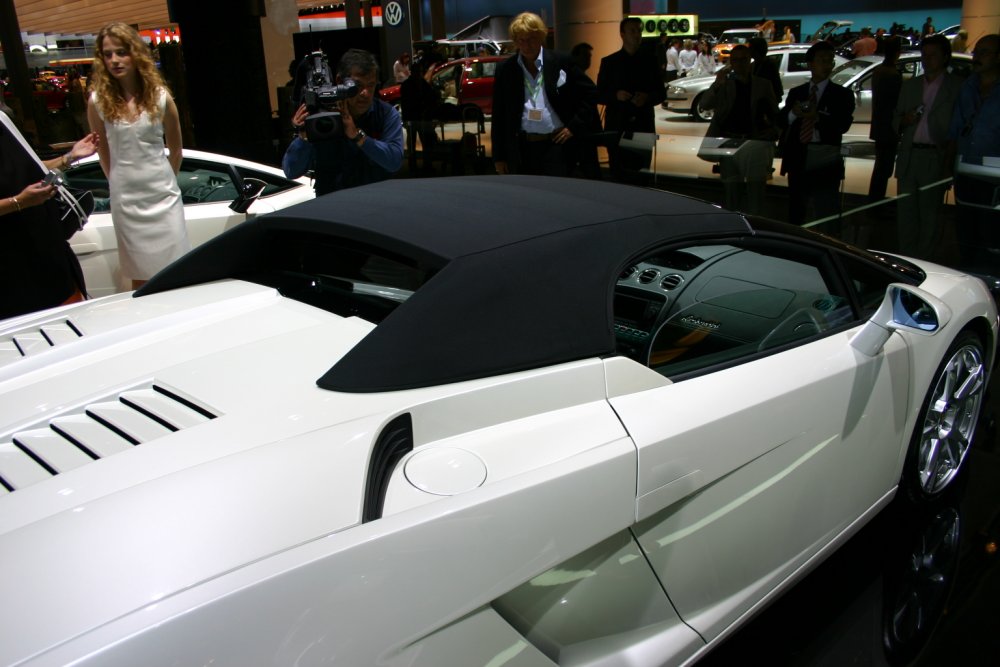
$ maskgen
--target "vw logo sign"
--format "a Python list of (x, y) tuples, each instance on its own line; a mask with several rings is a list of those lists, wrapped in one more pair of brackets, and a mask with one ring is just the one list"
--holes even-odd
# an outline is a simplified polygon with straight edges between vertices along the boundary
[(383, 11), (383, 15), (387, 23), (391, 26), (397, 26), (403, 21), (403, 10), (401, 5), (394, 0), (385, 5)]

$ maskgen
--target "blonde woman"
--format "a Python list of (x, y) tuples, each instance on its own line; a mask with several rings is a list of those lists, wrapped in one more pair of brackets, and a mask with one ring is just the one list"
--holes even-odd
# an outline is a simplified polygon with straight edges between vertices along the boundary
[(678, 59), (682, 76), (691, 76), (697, 65), (697, 52), (694, 47), (694, 42), (690, 39), (684, 39), (682, 49), (678, 55)]
[(92, 77), (92, 94), (87, 116), (92, 129), (100, 134), (98, 151), (102, 168), (109, 181), (112, 216), (119, 248), (120, 270), (131, 282), (132, 289), (138, 289), (155, 273), (190, 249), (184, 222), (183, 206), (176, 176), (182, 160), (181, 133), (177, 108), (156, 68), (149, 49), (135, 30), (127, 24), (116, 22), (103, 27), (97, 37)]

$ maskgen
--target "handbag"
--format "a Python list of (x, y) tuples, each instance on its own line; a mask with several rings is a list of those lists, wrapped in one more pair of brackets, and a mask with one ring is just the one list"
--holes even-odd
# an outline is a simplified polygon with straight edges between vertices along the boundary
[(56, 186), (57, 197), (47, 203), (46, 210), (49, 216), (57, 221), (63, 233), (63, 237), (66, 241), (83, 228), (95, 206), (93, 193), (87, 190), (68, 187), (61, 172), (49, 170), (30, 146), (8, 116), (0, 111), (0, 120), (11, 134), (21, 145), (25, 151), (38, 165), (45, 175), (44, 183)]
[(68, 241), (73, 235), (82, 230), (95, 206), (95, 202), (92, 191), (75, 188), (71, 188), (62, 184), (56, 185), (57, 197), (52, 200), (54, 211), (50, 213), (57, 218), (61, 227), (64, 239)]

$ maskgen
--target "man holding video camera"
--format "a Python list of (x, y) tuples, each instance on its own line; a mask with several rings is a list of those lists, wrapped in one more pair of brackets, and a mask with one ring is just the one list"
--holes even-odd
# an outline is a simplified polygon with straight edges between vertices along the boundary
[(282, 161), (282, 167), (287, 177), (296, 179), (310, 169), (314, 170), (315, 190), (318, 195), (387, 179), (401, 168), (403, 152), (403, 135), (401, 117), (393, 107), (375, 97), (375, 89), (378, 79), (378, 66), (372, 53), (357, 49), (349, 49), (337, 64), (336, 85), (330, 79), (325, 57), (315, 53), (306, 58), (310, 64), (306, 75), (306, 65), (300, 66), (300, 85), (295, 98), (303, 100), (291, 119), (298, 135), (289, 146)]

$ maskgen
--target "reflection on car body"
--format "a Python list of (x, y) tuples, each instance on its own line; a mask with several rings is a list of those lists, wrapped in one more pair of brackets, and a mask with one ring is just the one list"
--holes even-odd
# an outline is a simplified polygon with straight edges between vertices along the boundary
[[(443, 115), (445, 120), (452, 118), (459, 119), (464, 117), (470, 119), (469, 112), (473, 112), (479, 117), (492, 115), (493, 86), (496, 68), (507, 56), (484, 57), (465, 58), (444, 63), (436, 68), (430, 79), (431, 84), (440, 97), (441, 107), (438, 112)], [(384, 88), (379, 91), (379, 97), (390, 104), (399, 104), (401, 90), (398, 84)]]
[[(31, 80), (31, 88), (33, 96), (43, 101), (46, 109), (49, 111), (57, 111), (68, 107), (68, 94), (65, 89), (48, 80), (39, 78)], [(5, 101), (9, 104), (13, 99), (14, 93), (9, 84), (4, 80), (3, 86)]]
[[(854, 122), (871, 122), (872, 78), (876, 67), (882, 63), (882, 56), (864, 56), (839, 64), (831, 74), (830, 80), (853, 91), (855, 96)], [(897, 67), (905, 80), (923, 75), (920, 52), (904, 52), (898, 60)], [(967, 54), (953, 54), (948, 69), (955, 74), (964, 78), (971, 73), (972, 57)]]
[[(250, 214), (265, 213), (313, 198), (315, 194), (307, 178), (287, 179), (279, 169), (235, 158), (193, 150), (186, 150), (177, 179), (184, 205), (185, 219), (190, 243), (195, 247), (244, 220), (247, 216), (230, 210), (229, 205), (238, 196), (233, 169), (241, 177), (258, 179), (266, 183), (260, 197), (251, 205)], [(95, 209), (84, 228), (72, 237), (70, 244), (81, 264), (88, 293), (95, 298), (126, 289), (127, 282), (119, 273), (117, 242), (110, 214), (110, 192), (107, 179), (95, 155), (78, 163), (65, 173), (69, 186), (93, 192)]]
[(173, 263), (137, 291), (0, 322), (0, 568), (0, 597), (18, 602), (0, 610), (0, 663), (25, 665), (242, 664), (396, 664), (414, 667), (498, 663), (497, 655), (538, 667), (569, 663), (654, 665), (693, 663), (844, 542), (897, 496), (917, 506), (932, 505), (960, 479), (996, 348), (997, 310), (982, 281), (947, 268), (866, 252), (796, 227), (741, 215), (670, 193), (603, 182), (526, 176), (396, 180), (340, 191), (239, 224)]
[[(687, 79), (685, 78), (674, 80), (668, 87), (668, 110), (680, 113), (689, 113), (698, 120), (709, 121), (714, 113), (708, 109), (702, 109), (700, 104), (701, 96), (715, 82), (715, 75)], [(796, 46), (784, 46), (769, 49), (767, 56), (775, 65), (780, 76), (785, 95), (792, 88), (808, 80), (811, 76), (805, 56), (809, 46), (800, 45)], [(847, 61), (836, 55), (834, 64), (841, 64)]]

